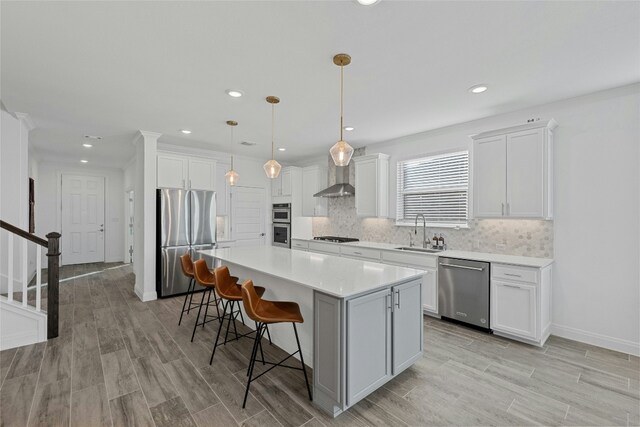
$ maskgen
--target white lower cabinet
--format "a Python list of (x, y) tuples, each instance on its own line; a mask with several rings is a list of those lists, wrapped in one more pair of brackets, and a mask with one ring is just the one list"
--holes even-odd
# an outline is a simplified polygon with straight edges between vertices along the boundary
[(359, 297), (347, 301), (346, 313), (347, 327), (347, 346), (346, 350), (347, 364), (347, 406), (351, 406), (411, 365), (422, 356), (423, 347), (421, 293), (421, 281), (416, 280)]
[(391, 293), (389, 288), (375, 293), (356, 298), (347, 302), (347, 367), (347, 405), (351, 406), (379, 387), (391, 378)]
[(492, 329), (520, 336), (525, 338), (536, 339), (536, 286), (527, 284), (517, 284), (499, 280), (492, 280), (491, 289), (492, 308), (491, 319)]
[(393, 304), (392, 311), (392, 361), (392, 372), (395, 376), (413, 364), (416, 360), (422, 356), (423, 346), (423, 318), (421, 298), (421, 284), (419, 280), (392, 287), (392, 300)]
[(422, 290), (423, 294), (422, 303), (423, 301), (423, 309), (430, 314), (438, 315), (438, 293), (437, 274), (437, 270), (433, 269), (425, 269), (426, 272), (423, 276), (423, 281), (422, 279), (423, 286)]
[(540, 346), (542, 346), (550, 334), (551, 314), (551, 265), (541, 268), (524, 267), (494, 263), (490, 265), (492, 271), (490, 289), (490, 322), (491, 328), (495, 334), (504, 336)]

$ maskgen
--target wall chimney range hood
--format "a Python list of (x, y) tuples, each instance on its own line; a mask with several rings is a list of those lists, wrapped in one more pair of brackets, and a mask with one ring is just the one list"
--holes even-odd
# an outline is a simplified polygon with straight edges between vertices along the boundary
[(346, 197), (355, 195), (355, 189), (349, 182), (349, 166), (336, 166), (336, 184), (333, 185), (315, 194), (314, 193), (314, 197)]

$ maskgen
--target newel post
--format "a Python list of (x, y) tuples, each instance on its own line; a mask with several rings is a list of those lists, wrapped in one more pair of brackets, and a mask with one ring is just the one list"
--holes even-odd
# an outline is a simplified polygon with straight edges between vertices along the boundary
[(60, 256), (59, 241), (61, 234), (56, 232), (52, 232), (46, 235), (48, 242), (48, 249), (47, 253), (48, 261), (48, 277), (47, 281), (48, 285), (47, 302), (47, 339), (58, 338), (59, 312), (59, 260)]

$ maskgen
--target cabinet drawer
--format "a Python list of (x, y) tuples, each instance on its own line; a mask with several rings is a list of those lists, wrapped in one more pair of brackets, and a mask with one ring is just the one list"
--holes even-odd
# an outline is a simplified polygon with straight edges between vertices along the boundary
[(326, 253), (333, 254), (340, 254), (340, 248), (337, 244), (331, 243), (313, 241), (308, 243), (308, 250), (313, 251)]
[(523, 282), (538, 283), (538, 269), (532, 268), (513, 266), (509, 265), (495, 264), (493, 262), (491, 266), (492, 270), (492, 277), (500, 279), (504, 279)]
[(375, 249), (358, 247), (344, 246), (340, 246), (340, 252), (342, 255), (375, 260), (380, 260), (380, 251)]
[(305, 249), (305, 250), (309, 248), (309, 243), (308, 241), (292, 239), (292, 244), (291, 242), (292, 249)]
[(382, 260), (390, 263), (409, 265), (419, 267), (426, 267), (437, 268), (437, 256), (421, 254), (402, 253), (393, 251), (382, 251)]

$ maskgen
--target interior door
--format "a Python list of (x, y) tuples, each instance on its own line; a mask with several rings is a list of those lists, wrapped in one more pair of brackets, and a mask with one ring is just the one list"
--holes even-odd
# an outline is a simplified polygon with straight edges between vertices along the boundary
[(265, 244), (265, 224), (266, 220), (265, 195), (265, 190), (261, 188), (243, 187), (234, 186), (231, 191), (232, 217), (232, 225), (231, 229), (232, 237), (236, 242), (236, 246), (252, 246)]
[(65, 175), (62, 178), (61, 206), (62, 260), (62, 265), (100, 262), (104, 262), (104, 210), (105, 206), (104, 193), (104, 177), (75, 175)]

